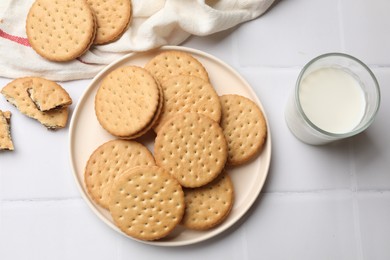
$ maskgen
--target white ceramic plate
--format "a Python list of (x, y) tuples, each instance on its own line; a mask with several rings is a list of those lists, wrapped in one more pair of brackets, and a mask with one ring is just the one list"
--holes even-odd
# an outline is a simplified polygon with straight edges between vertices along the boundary
[[(149, 52), (132, 54), (128, 55), (108, 66), (94, 78), (76, 106), (70, 125), (70, 156), (73, 173), (82, 196), (93, 211), (101, 220), (113, 229), (125, 235), (114, 224), (108, 211), (95, 204), (88, 196), (84, 182), (84, 168), (90, 155), (97, 147), (105, 142), (114, 138), (99, 125), (94, 112), (94, 102), (95, 94), (103, 78), (114, 69), (127, 65), (134, 65), (143, 66), (154, 56), (158, 53), (165, 50), (176, 50), (188, 52), (200, 61), (209, 73), (211, 82), (219, 95), (228, 94), (238, 94), (249, 98), (258, 104), (264, 113), (262, 105), (248, 83), (236, 72), (230, 67), (213, 56), (197, 50), (181, 47), (165, 47)], [(193, 244), (214, 237), (229, 228), (245, 214), (258, 197), (267, 176), (271, 157), (271, 135), (268, 127), (268, 136), (263, 151), (256, 159), (245, 165), (227, 170), (233, 182), (235, 191), (235, 199), (233, 208), (227, 219), (220, 225), (208, 231), (193, 231), (178, 226), (171, 235), (161, 240), (149, 242), (141, 241), (152, 245), (165, 246), (179, 246)], [(153, 152), (154, 133), (150, 132), (138, 140), (144, 144)]]

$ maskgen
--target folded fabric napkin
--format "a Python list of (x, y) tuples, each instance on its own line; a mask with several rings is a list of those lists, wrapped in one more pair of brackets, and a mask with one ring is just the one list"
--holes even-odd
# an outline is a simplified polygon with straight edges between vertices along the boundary
[(91, 47), (84, 55), (73, 61), (64, 63), (48, 61), (40, 56), (31, 48), (26, 36), (25, 28), (26, 16), (34, 0), (0, 0), (0, 76), (4, 77), (13, 78), (28, 76), (41, 76), (52, 80), (63, 81), (93, 77), (108, 64), (128, 53), (148, 50), (165, 45), (177, 45), (181, 43), (191, 35), (209, 35), (233, 27), (238, 24), (255, 18), (261, 15), (270, 7), (274, 0), (132, 0), (132, 12), (133, 17), (130, 26), (118, 40), (109, 44)]

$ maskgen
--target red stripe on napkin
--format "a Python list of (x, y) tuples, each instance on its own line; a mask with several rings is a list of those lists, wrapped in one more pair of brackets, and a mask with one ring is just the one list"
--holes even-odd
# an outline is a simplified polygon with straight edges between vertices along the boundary
[(31, 47), (31, 46), (27, 38), (25, 38), (17, 36), (11, 35), (5, 32), (1, 29), (0, 30), (0, 37), (4, 38), (17, 43), (26, 46)]

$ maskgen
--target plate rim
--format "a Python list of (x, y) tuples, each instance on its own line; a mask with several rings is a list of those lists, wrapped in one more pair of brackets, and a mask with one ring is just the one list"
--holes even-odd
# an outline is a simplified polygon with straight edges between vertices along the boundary
[[(98, 218), (111, 228), (126, 237), (142, 243), (156, 246), (169, 247), (174, 247), (190, 245), (202, 242), (217, 236), (225, 232), (235, 225), (247, 213), (259, 196), (263, 188), (268, 175), (271, 162), (272, 148), (270, 127), (268, 118), (263, 106), (250, 84), (234, 69), (231, 66), (220, 59), (208, 53), (193, 48), (180, 46), (171, 46), (167, 45), (162, 47), (143, 52), (135, 52), (127, 54), (109, 64), (98, 73), (93, 78), (80, 97), (73, 111), (69, 125), (68, 152), (72, 173), (77, 187), (80, 192), (83, 199)], [(110, 222), (102, 215), (91, 201), (79, 180), (72, 152), (75, 135), (75, 122), (80, 113), (80, 108), (92, 90), (95, 84), (101, 77), (104, 74), (113, 67), (122, 62), (135, 56), (149, 52), (164, 51), (170, 51), (168, 50), (181, 51), (195, 54), (217, 62), (218, 64), (226, 69), (246, 85), (246, 88), (255, 99), (255, 103), (260, 106), (267, 123), (267, 137), (264, 149), (268, 149), (269, 154), (266, 158), (266, 163), (264, 177), (259, 184), (259, 188), (255, 191), (255, 195), (251, 199), (247, 201), (247, 205), (228, 225), (221, 229), (216, 228), (206, 235), (187, 241), (146, 241), (137, 239), (129, 236), (124, 233), (112, 223)]]

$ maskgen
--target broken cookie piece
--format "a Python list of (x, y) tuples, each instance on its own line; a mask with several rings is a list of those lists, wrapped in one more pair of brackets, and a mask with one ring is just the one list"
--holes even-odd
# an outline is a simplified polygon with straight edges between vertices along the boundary
[[(56, 129), (65, 127), (68, 119), (68, 108), (67, 106), (54, 109), (47, 111), (43, 111), (39, 110), (34, 102), (30, 96), (27, 90), (32, 88), (35, 89), (37, 78), (31, 77), (27, 77), (23, 78), (19, 78), (14, 80), (5, 86), (1, 91), (4, 97), (12, 104), (17, 107), (20, 112), (28, 116), (37, 120), (49, 129)], [(48, 97), (45, 103), (52, 103), (51, 98), (52, 97)]]
[(14, 150), (14, 148), (11, 136), (10, 128), (10, 124), (11, 112), (7, 111), (1, 111), (0, 109), (0, 150)]
[(31, 78), (24, 83), (27, 87), (27, 91), (30, 97), (38, 109), (43, 112), (68, 106), (72, 104), (72, 100), (67, 92), (60, 85), (55, 82), (42, 78)]

